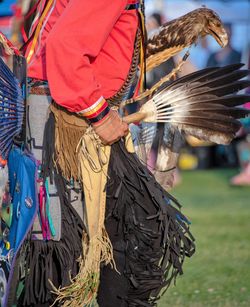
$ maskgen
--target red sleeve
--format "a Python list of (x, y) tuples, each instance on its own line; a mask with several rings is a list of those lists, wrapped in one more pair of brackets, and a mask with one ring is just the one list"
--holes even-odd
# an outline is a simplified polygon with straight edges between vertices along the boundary
[(46, 67), (48, 80), (52, 96), (58, 104), (63, 106), (72, 112), (80, 112), (87, 117), (95, 117), (107, 107), (107, 102), (103, 99), (101, 85), (96, 81), (91, 62), (97, 57), (112, 29), (127, 4), (127, 0), (70, 0), (66, 8), (49, 34), (46, 44)]

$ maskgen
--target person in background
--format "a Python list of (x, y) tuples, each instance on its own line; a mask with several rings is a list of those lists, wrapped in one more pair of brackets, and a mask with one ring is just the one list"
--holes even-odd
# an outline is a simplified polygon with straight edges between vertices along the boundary
[[(241, 52), (234, 49), (232, 45), (233, 29), (231, 23), (225, 23), (225, 28), (228, 35), (228, 43), (226, 47), (219, 50), (211, 54), (208, 58), (206, 66), (209, 67), (219, 67), (232, 64), (239, 63), (241, 62)], [(238, 163), (236, 144), (235, 140), (231, 145), (226, 146), (220, 145), (216, 145), (212, 146), (211, 151), (211, 164), (220, 167), (237, 167)]]
[(208, 59), (207, 63), (207, 67), (220, 66), (224, 66), (230, 64), (239, 63), (241, 60), (241, 53), (233, 48), (231, 44), (232, 32), (232, 28), (231, 24), (227, 24), (226, 23), (225, 28), (228, 34), (228, 45), (224, 48), (223, 48), (216, 52), (211, 54)]
[[(158, 66), (154, 69), (151, 71), (147, 73), (146, 82), (147, 80), (147, 88), (150, 88), (156, 83), (163, 77), (172, 71), (175, 67), (175, 63), (173, 58), (170, 58), (170, 59)], [(156, 12), (149, 16), (147, 20), (146, 26), (148, 34), (149, 37), (154, 35), (154, 34), (157, 30), (163, 23), (164, 18), (160, 13)]]
[[(236, 175), (231, 178), (230, 183), (231, 185), (236, 186), (250, 186), (250, 135), (249, 131), (245, 139), (239, 142), (237, 149), (238, 154), (241, 168), (241, 171)], [(250, 122), (248, 120), (248, 130), (249, 130)]]
[[(231, 178), (230, 183), (231, 185), (236, 186), (250, 186), (250, 119), (249, 117), (242, 120), (242, 124), (243, 126), (240, 132), (239, 136), (241, 139), (238, 144), (237, 147), (238, 158), (240, 163), (241, 169), (241, 170), (238, 174)], [(250, 102), (249, 102), (244, 105), (245, 108), (250, 109)], [(248, 69), (250, 69), (250, 54), (249, 52), (248, 61)], [(245, 91), (249, 94), (250, 94), (250, 87)]]

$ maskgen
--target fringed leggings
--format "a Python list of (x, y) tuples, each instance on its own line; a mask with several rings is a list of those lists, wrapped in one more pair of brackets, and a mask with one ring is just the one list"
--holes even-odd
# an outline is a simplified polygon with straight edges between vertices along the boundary
[(120, 306), (128, 307), (143, 306), (155, 306), (161, 290), (168, 287), (170, 283), (178, 274), (182, 274), (182, 266), (185, 256), (191, 256), (194, 251), (193, 238), (189, 231), (186, 218), (171, 203), (170, 198), (178, 207), (178, 202), (160, 187), (146, 167), (142, 165), (135, 154), (129, 154), (126, 150), (122, 140), (112, 146), (109, 170), (109, 179), (107, 187), (107, 204), (105, 225), (113, 245), (116, 264), (120, 275), (108, 267), (103, 267), (101, 275), (101, 284), (99, 290), (98, 302), (101, 307)]
[[(156, 306), (156, 302), (159, 297), (161, 289), (168, 287), (170, 283), (178, 274), (182, 274), (182, 266), (185, 256), (191, 256), (194, 251), (193, 239), (188, 228), (188, 222), (177, 208), (178, 204), (156, 181), (146, 167), (142, 165), (135, 154), (129, 154), (126, 150), (122, 140), (112, 146), (109, 168), (109, 179), (107, 185), (107, 197), (105, 225), (113, 246), (116, 265), (119, 273), (107, 266), (102, 266), (100, 285), (97, 300), (100, 307), (107, 307), (118, 306), (125, 307)], [(62, 230), (62, 238), (57, 244), (60, 250), (60, 243), (63, 243), (64, 252), (54, 252), (52, 261), (49, 267), (50, 272), (46, 276), (42, 285), (32, 287), (32, 281), (39, 282), (40, 277), (36, 275), (36, 267), (33, 271), (35, 276), (27, 275), (29, 290), (29, 298), (23, 306), (49, 306), (53, 301), (51, 294), (51, 288), (47, 282), (48, 276), (59, 286), (65, 273), (72, 264), (65, 260), (69, 255), (68, 251), (76, 256), (79, 251), (81, 240), (81, 231), (83, 227), (75, 211), (71, 209), (72, 204), (66, 201), (64, 189), (66, 187), (62, 178), (58, 178), (57, 187), (59, 187), (60, 201), (62, 208), (62, 217), (71, 216), (62, 223), (62, 227), (68, 226), (66, 230)], [(51, 242), (41, 242), (42, 246), (39, 250), (41, 258), (48, 256), (41, 254), (49, 249)], [(38, 272), (45, 272), (38, 257), (34, 257), (28, 261), (39, 261)], [(39, 297), (37, 287), (44, 287), (46, 293)], [(36, 123), (33, 119), (30, 124), (35, 129)], [(66, 261), (66, 267), (62, 264)], [(76, 218), (77, 224), (73, 223)], [(40, 129), (44, 129), (41, 125)], [(75, 229), (72, 233), (71, 229)]]

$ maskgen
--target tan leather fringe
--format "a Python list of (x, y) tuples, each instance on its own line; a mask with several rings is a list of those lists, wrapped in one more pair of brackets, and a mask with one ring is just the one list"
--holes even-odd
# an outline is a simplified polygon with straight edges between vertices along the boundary
[(69, 286), (57, 289), (53, 285), (49, 280), (54, 292), (57, 296), (57, 297), (52, 306), (57, 306), (57, 303), (60, 302), (60, 306), (66, 307), (71, 306), (71, 307), (88, 306), (94, 306), (99, 286), (100, 278), (100, 265), (102, 261), (106, 264), (110, 263), (114, 268), (113, 256), (113, 252), (112, 245), (105, 229), (103, 228), (101, 233), (90, 240), (88, 240), (86, 234), (83, 238), (83, 249), (85, 252), (83, 258), (79, 259), (80, 263), (80, 269), (78, 275), (72, 280)]
[[(55, 117), (55, 121), (56, 163), (66, 178), (73, 178), (78, 180), (82, 183), (85, 199), (87, 229), (88, 233), (83, 233), (83, 256), (80, 260), (80, 269), (78, 275), (74, 278), (69, 286), (57, 289), (50, 281), (54, 293), (58, 296), (52, 306), (59, 302), (64, 306), (78, 307), (81, 306), (92, 306), (96, 299), (100, 278), (100, 263), (109, 264), (115, 269), (112, 245), (104, 226), (106, 203), (106, 186), (111, 146), (104, 146), (94, 131), (83, 118), (70, 113), (53, 103), (50, 108)], [(125, 141), (126, 147), (129, 152), (134, 152), (131, 135), (129, 133)]]
[(84, 189), (86, 213), (86, 217), (88, 236), (84, 233), (83, 238), (83, 257), (80, 261), (80, 269), (78, 275), (74, 278), (69, 286), (57, 289), (53, 287), (54, 293), (58, 295), (54, 305), (58, 302), (64, 306), (70, 306), (74, 307), (83, 306), (88, 306), (92, 305), (96, 298), (99, 285), (100, 275), (100, 265), (103, 261), (105, 265), (109, 264), (114, 267), (113, 251), (111, 242), (105, 229), (104, 225), (106, 202), (106, 187), (108, 167), (111, 147), (102, 145), (100, 140), (91, 127), (89, 127), (81, 139), (77, 147), (79, 168)]
[(88, 124), (84, 118), (79, 116), (74, 113), (70, 113), (65, 109), (59, 106), (52, 102), (50, 108), (53, 113), (55, 117), (55, 141), (56, 161), (56, 165), (59, 166), (60, 170), (65, 178), (68, 180), (72, 179), (79, 180), (79, 175), (78, 158), (76, 150), (78, 144), (83, 135), (88, 128)]

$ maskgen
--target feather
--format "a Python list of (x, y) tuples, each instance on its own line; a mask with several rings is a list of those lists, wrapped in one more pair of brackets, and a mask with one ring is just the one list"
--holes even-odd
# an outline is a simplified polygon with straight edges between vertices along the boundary
[(233, 72), (234, 71), (243, 67), (245, 65), (241, 63), (236, 63), (238, 64), (233, 64), (222, 67), (213, 67), (205, 68), (201, 70), (199, 70), (184, 76), (180, 78), (175, 81), (175, 84), (182, 83), (192, 82), (197, 81), (204, 81), (208, 78), (212, 79), (210, 78), (217, 76), (218, 74), (222, 75)]
[(191, 89), (191, 92), (195, 92), (193, 91), (200, 88), (205, 88), (207, 87), (215, 89), (218, 88), (218, 89), (226, 84), (232, 84), (232, 82), (242, 79), (242, 78), (247, 76), (249, 73), (249, 71), (247, 70), (241, 70), (243, 71), (235, 72), (222, 76), (218, 76), (220, 77), (216, 78), (202, 82), (191, 83), (186, 87)]
[(198, 107), (192, 108), (192, 113), (190, 114), (194, 115), (197, 114), (197, 116), (206, 118), (210, 115), (212, 116), (211, 120), (220, 120), (218, 117), (221, 116), (221, 121), (222, 119), (223, 121), (223, 115), (227, 121), (228, 120), (228, 116), (232, 116), (230, 117), (237, 119), (243, 118), (249, 115), (249, 110), (242, 108), (234, 108), (234, 109), (219, 105), (207, 104), (205, 109), (202, 105)]
[(187, 14), (176, 19), (166, 23), (160, 27), (153, 37), (149, 37), (146, 52), (146, 68), (148, 71), (159, 65), (185, 48), (196, 43), (199, 38), (210, 34), (218, 43), (222, 47), (226, 46), (228, 41), (227, 34), (218, 15), (212, 10), (205, 8), (201, 8), (190, 12)]
[[(240, 122), (233, 119), (229, 121), (228, 122), (228, 123), (225, 122), (223, 123), (218, 120), (216, 121), (209, 120), (209, 116), (208, 119), (201, 118), (197, 116), (189, 117), (189, 116), (184, 119), (173, 119), (171, 122), (172, 124), (177, 126), (178, 128), (182, 126), (188, 125), (194, 127), (201, 128), (205, 128), (212, 131), (217, 132), (222, 132), (226, 134), (229, 133), (236, 133), (241, 126)], [(163, 119), (162, 122), (166, 122)], [(208, 125), (209, 122), (209, 127)]]
[(151, 99), (142, 106), (139, 113), (145, 122), (164, 122), (173, 125), (181, 131), (203, 139), (224, 144), (228, 144), (239, 129), (241, 125), (238, 119), (249, 115), (249, 111), (242, 108), (236, 108), (246, 102), (249, 96), (245, 95), (236, 95), (238, 91), (250, 85), (250, 80), (240, 80), (249, 74), (249, 70), (240, 70), (241, 64), (235, 65), (229, 65), (222, 68), (206, 69), (201, 72), (192, 74), (182, 79), (182, 81), (178, 80), (156, 92)]
[[(184, 76), (174, 81), (175, 86), (176, 85), (182, 83), (186, 83), (194, 79), (194, 78), (198, 78), (203, 75), (204, 75), (205, 72), (209, 72), (214, 71), (218, 69), (217, 67), (213, 67), (211, 68), (207, 68), (200, 70), (197, 71)], [(168, 81), (164, 83), (159, 87), (157, 89), (154, 93), (155, 94), (160, 91), (168, 87), (169, 87), (169, 79)], [(171, 82), (171, 86), (172, 88), (172, 84)]]
[(215, 143), (220, 144), (229, 144), (231, 141), (235, 136), (235, 134), (230, 132), (226, 133), (215, 131), (205, 127), (199, 128), (187, 125), (179, 125), (178, 128), (186, 135), (190, 135), (195, 137), (201, 140)]
[(195, 83), (197, 84), (202, 83), (204, 86), (204, 82), (211, 80), (209, 81), (216, 79), (214, 78), (224, 77), (233, 72), (238, 71), (239, 73), (239, 69), (245, 65), (241, 63), (238, 64), (233, 64), (222, 67), (216, 67), (206, 68), (189, 74), (185, 76), (178, 79), (172, 83), (171, 84), (167, 83), (162, 85), (161, 90), (166, 89), (166, 90), (171, 88), (172, 90), (176, 88), (176, 87), (180, 88), (181, 84), (190, 85)]
[[(243, 95), (231, 95), (229, 96), (216, 98), (219, 104), (228, 106), (229, 107), (233, 107), (237, 106), (242, 105), (250, 101), (250, 95), (245, 95), (241, 94)], [(204, 100), (203, 103), (205, 103), (208, 101)]]
[(186, 86), (184, 85), (180, 87), (173, 90), (165, 91), (161, 92), (160, 95), (154, 96), (154, 100), (157, 101), (158, 107), (159, 109), (161, 105), (165, 106), (169, 105), (166, 103), (171, 100), (171, 104), (175, 104), (182, 103), (183, 99), (187, 100), (184, 106), (190, 102), (194, 99), (198, 99), (202, 100), (201, 96), (210, 94), (208, 97), (212, 98), (226, 96), (226, 95), (235, 93), (249, 86), (250, 82), (249, 80), (240, 80), (242, 81), (237, 81), (219, 86), (211, 87), (204, 87), (200, 86), (199, 88), (192, 88), (192, 85), (190, 84)]
[(236, 119), (239, 119), (244, 118), (248, 116), (249, 116), (250, 112), (249, 110), (242, 108), (233, 108), (235, 109), (230, 109), (224, 110), (224, 114), (230, 115), (231, 116)]
[(221, 107), (224, 106), (233, 107), (237, 106), (242, 105), (250, 101), (250, 95), (234, 95), (236, 94), (219, 97), (209, 94), (202, 94), (204, 95), (195, 96), (190, 98), (189, 100), (189, 104), (198, 104), (202, 103), (202, 105), (207, 104), (220, 105)]

